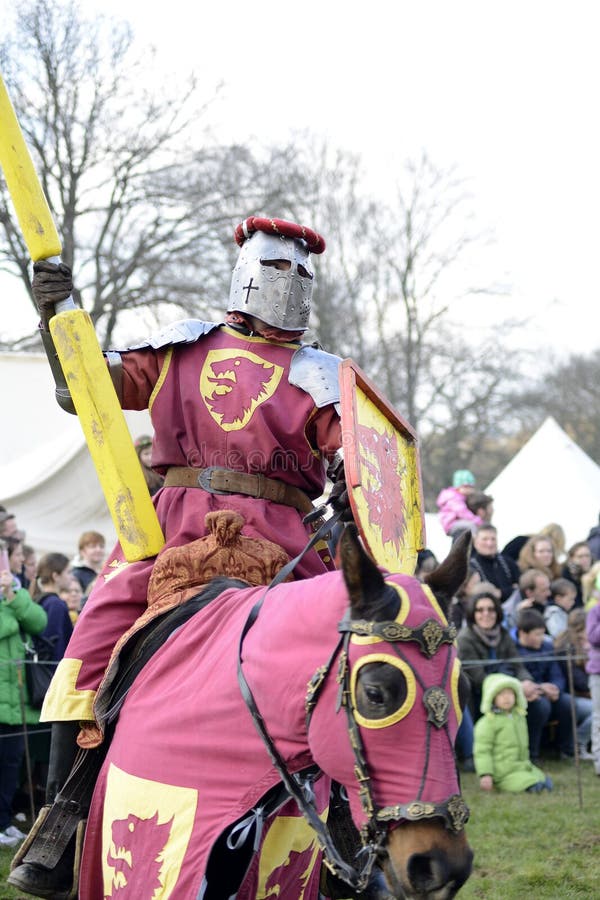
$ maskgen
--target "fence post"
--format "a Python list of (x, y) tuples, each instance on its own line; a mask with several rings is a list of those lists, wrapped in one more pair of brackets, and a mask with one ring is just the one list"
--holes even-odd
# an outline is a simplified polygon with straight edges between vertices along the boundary
[(574, 756), (577, 778), (579, 802), (579, 808), (583, 809), (583, 800), (581, 776), (581, 770), (579, 754), (579, 747), (577, 739), (577, 730), (576, 711), (574, 685), (572, 662), (572, 647), (569, 643), (566, 649), (566, 656), (568, 679), (573, 737), (574, 747)]
[(23, 667), (24, 663), (16, 660), (17, 678), (24, 736), (24, 749), (26, 770), (29, 792), (30, 807), (31, 825), (35, 822), (36, 816), (35, 812), (34, 789), (28, 740), (28, 731), (26, 717), (25, 697), (24, 690)]

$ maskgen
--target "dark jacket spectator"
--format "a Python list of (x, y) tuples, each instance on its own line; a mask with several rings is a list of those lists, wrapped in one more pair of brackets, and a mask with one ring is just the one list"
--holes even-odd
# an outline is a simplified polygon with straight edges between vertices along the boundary
[(38, 563), (35, 599), (44, 609), (48, 618), (48, 625), (40, 635), (53, 645), (53, 657), (58, 663), (63, 657), (68, 643), (72, 634), (73, 628), (67, 605), (59, 596), (59, 591), (67, 587), (71, 576), (69, 570), (69, 559), (61, 553), (49, 553), (42, 557)]
[[(588, 645), (586, 635), (586, 611), (579, 608), (571, 611), (568, 615), (567, 629), (554, 639), (554, 650), (557, 655), (570, 655), (572, 663), (571, 671), (575, 696), (590, 697), (588, 677), (585, 666), (588, 658)], [(566, 659), (562, 659), (558, 661), (567, 685), (569, 677), (568, 664)]]
[(517, 649), (538, 688), (538, 697), (532, 700), (528, 698), (528, 708), (527, 715), (531, 756), (533, 760), (539, 758), (544, 726), (552, 719), (558, 720), (557, 739), (560, 754), (565, 757), (572, 757), (574, 752), (570, 697), (565, 691), (565, 680), (558, 664), (553, 658), (554, 654), (553, 641), (545, 634), (545, 624), (543, 615), (535, 609), (524, 609), (519, 613), (515, 635)]
[(464, 671), (469, 680), (471, 688), (471, 708), (475, 719), (480, 711), (482, 683), (488, 674), (499, 672), (516, 677), (521, 681), (531, 680), (531, 676), (519, 658), (515, 644), (509, 633), (502, 625), (502, 610), (497, 589), (493, 585), (483, 583), (473, 592), (467, 614), (466, 624), (459, 633), (457, 640), (459, 657), (464, 663)]
[(520, 552), (531, 535), (518, 535), (514, 537), (502, 548), (501, 553), (505, 556), (510, 556), (516, 563)]
[(576, 589), (575, 607), (583, 607), (582, 577), (590, 571), (593, 561), (592, 553), (587, 542), (583, 541), (579, 541), (569, 548), (566, 561), (562, 571), (562, 576), (572, 582)]
[(520, 571), (514, 560), (499, 553), (497, 547), (497, 530), (492, 524), (483, 524), (477, 528), (473, 540), (473, 549), (470, 560), (471, 566), (479, 572), (483, 582), (490, 582), (500, 589), (502, 602), (507, 600), (512, 593), (519, 579)]
[[(566, 681), (558, 662), (551, 658), (554, 654), (554, 648), (552, 639), (546, 636), (543, 637), (539, 645), (534, 647), (522, 643), (523, 634), (518, 625), (513, 634), (519, 654), (523, 657), (524, 662), (534, 681), (539, 684), (546, 682), (554, 684), (563, 692), (566, 687)], [(542, 615), (540, 624), (535, 626), (543, 629), (545, 636), (545, 628)], [(524, 617), (521, 612), (519, 622), (523, 623)]]

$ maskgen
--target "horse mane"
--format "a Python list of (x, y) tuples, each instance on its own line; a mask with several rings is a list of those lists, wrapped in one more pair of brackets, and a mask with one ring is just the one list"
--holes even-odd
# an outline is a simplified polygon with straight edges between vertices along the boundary
[(201, 590), (197, 594), (190, 598), (191, 602), (201, 600), (205, 604), (214, 599), (226, 590), (236, 588), (245, 589), (253, 586), (244, 580), (217, 575), (213, 578), (206, 587)]

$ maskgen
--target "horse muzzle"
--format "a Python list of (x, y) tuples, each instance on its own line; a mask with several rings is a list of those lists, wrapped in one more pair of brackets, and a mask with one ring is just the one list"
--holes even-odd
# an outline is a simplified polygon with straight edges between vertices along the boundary
[[(421, 822), (398, 827), (391, 832), (386, 848), (387, 856), (381, 863), (390, 897), (396, 900), (452, 900), (472, 873), (473, 853), (467, 842), (464, 832), (451, 834), (439, 824), (431, 822)], [(382, 893), (381, 900), (387, 897)]]

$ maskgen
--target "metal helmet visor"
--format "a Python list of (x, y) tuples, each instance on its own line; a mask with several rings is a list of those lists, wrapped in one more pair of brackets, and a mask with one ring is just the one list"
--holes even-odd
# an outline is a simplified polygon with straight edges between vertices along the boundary
[(292, 331), (307, 330), (309, 320), (314, 273), (311, 265), (309, 251), (303, 241), (257, 231), (242, 246), (237, 263), (233, 271), (228, 308), (229, 312), (236, 311), (253, 316), (274, 327)]

